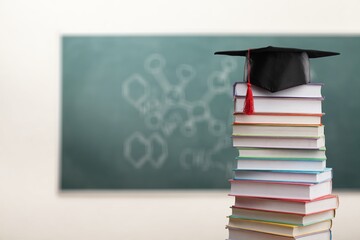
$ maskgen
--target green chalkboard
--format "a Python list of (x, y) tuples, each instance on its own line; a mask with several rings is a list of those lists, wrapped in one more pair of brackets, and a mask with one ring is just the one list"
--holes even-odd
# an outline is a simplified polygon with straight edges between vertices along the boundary
[(62, 100), (61, 189), (154, 189), (205, 188), (230, 188), (227, 179), (231, 178), (237, 152), (231, 147), (232, 99), (232, 86), (235, 81), (242, 80), (244, 59), (235, 57), (213, 56), (214, 51), (264, 47), (268, 45), (286, 47), (326, 50), (340, 52), (341, 56), (311, 60), (311, 70), (312, 82), (324, 82), (323, 94), (325, 98), (323, 104), (328, 166), (334, 168), (334, 186), (345, 188), (360, 188), (360, 163), (357, 152), (360, 146), (360, 128), (358, 122), (360, 118), (360, 37), (356, 36), (220, 36), (62, 36)]

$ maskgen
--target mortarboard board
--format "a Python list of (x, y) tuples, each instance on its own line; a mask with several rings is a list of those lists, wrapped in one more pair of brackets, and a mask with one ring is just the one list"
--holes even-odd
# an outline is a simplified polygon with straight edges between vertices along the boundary
[(310, 82), (310, 75), (309, 58), (317, 58), (337, 55), (340, 53), (323, 51), (291, 48), (283, 48), (270, 46), (263, 48), (234, 51), (227, 51), (215, 52), (216, 55), (242, 56), (246, 57), (246, 61), (245, 65), (247, 69), (246, 77), (248, 84), (248, 90), (245, 103), (244, 113), (249, 114), (253, 114), (253, 101), (251, 89), (251, 84), (265, 89), (271, 92), (275, 92), (300, 85), (305, 84)]

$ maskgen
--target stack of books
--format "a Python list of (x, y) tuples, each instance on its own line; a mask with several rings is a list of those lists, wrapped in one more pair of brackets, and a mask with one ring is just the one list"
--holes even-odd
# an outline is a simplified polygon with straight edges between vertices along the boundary
[(235, 197), (235, 204), (231, 207), (232, 213), (229, 217), (228, 227), (230, 240), (289, 240), (293, 239), (310, 240), (331, 240), (331, 221), (335, 216), (335, 210), (338, 206), (338, 197), (332, 194), (332, 169), (326, 167), (324, 128), (321, 121), (323, 115), (322, 106), (321, 84), (311, 83), (272, 93), (252, 85), (255, 113), (251, 115), (242, 114), (247, 88), (246, 82), (239, 82), (234, 84), (234, 105), (233, 144), (239, 151), (234, 177), (231, 181), (231, 191), (230, 195)]

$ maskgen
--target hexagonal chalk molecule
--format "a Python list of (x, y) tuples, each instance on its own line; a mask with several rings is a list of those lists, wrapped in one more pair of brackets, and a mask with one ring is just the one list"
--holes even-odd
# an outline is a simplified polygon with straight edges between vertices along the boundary
[(225, 124), (214, 117), (210, 103), (213, 102), (215, 97), (222, 94), (229, 95), (230, 91), (228, 90), (230, 85), (228, 76), (236, 67), (236, 62), (231, 58), (225, 58), (221, 63), (221, 71), (216, 71), (210, 74), (207, 79), (207, 83), (208, 90), (203, 93), (202, 97), (194, 102), (190, 102), (186, 97), (186, 92), (188, 84), (196, 77), (196, 71), (191, 65), (185, 64), (181, 64), (176, 67), (175, 75), (177, 79), (175, 83), (171, 83), (165, 74), (166, 60), (161, 54), (155, 53), (150, 55), (145, 59), (144, 66), (145, 70), (151, 75), (155, 83), (151, 80), (145, 78), (137, 72), (127, 78), (122, 85), (122, 90), (124, 98), (141, 113), (144, 117), (145, 126), (149, 129), (154, 130), (160, 130), (167, 136), (173, 134), (177, 128), (184, 137), (193, 137), (196, 133), (197, 123), (204, 122), (208, 124), (210, 134), (217, 136), (224, 134)]
[(164, 164), (167, 159), (168, 153), (168, 149), (166, 141), (162, 138), (160, 134), (156, 133), (151, 134), (149, 137), (145, 137), (142, 133), (138, 132), (134, 132), (124, 143), (124, 151), (125, 159), (132, 165), (136, 168), (141, 169), (145, 164), (149, 164), (155, 168), (160, 168)]
[(147, 82), (142, 76), (138, 74), (135, 74), (130, 77), (124, 81), (122, 90), (123, 94), (123, 95), (127, 101), (131, 103), (138, 111), (142, 112), (146, 112), (145, 104), (148, 99), (149, 95), (149, 87)]

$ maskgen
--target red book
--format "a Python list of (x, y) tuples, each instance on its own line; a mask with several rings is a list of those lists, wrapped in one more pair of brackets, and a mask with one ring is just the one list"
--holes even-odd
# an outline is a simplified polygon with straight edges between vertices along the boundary
[(283, 199), (260, 198), (254, 197), (249, 197), (235, 196), (235, 203), (232, 208), (238, 208), (254, 210), (259, 210), (273, 212), (277, 212), (298, 214), (307, 215), (335, 209), (338, 207), (339, 203), (338, 196), (336, 195), (328, 195), (312, 200), (305, 200)]

